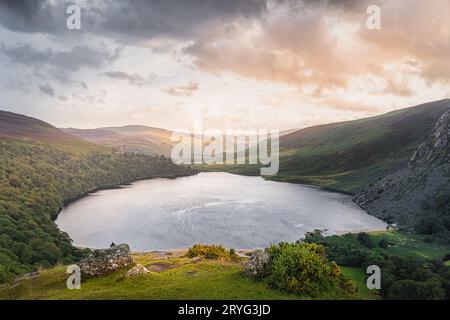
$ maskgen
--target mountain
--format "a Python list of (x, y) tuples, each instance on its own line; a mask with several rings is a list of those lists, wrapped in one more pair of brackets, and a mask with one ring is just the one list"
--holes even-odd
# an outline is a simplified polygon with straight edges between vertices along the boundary
[(406, 165), (414, 152), (450, 105), (450, 99), (445, 99), (391, 112), (378, 116), (359, 120), (335, 123), (307, 128), (291, 133), (280, 138), (280, 169), (278, 175), (270, 178), (276, 180), (312, 184), (336, 189), (353, 193), (364, 187), (372, 181), (385, 176)]
[(97, 146), (86, 141), (64, 132), (53, 126), (43, 121), (37, 119), (14, 113), (0, 110), (0, 136), (14, 138), (27, 139), (41, 142), (51, 144), (59, 149), (70, 151), (90, 151), (102, 149)]
[[(353, 194), (364, 188), (370, 183), (387, 175), (407, 165), (413, 153), (432, 129), (443, 113), (447, 111), (450, 105), (450, 99), (445, 99), (387, 113), (382, 115), (358, 120), (334, 123), (316, 126), (298, 130), (280, 137), (280, 167), (277, 175), (265, 177), (271, 180), (315, 185)], [(260, 175), (259, 165), (214, 165), (204, 167), (208, 170), (219, 170), (237, 174), (254, 175)]]
[(450, 242), (450, 104), (447, 110), (439, 119), (427, 138), (418, 147), (411, 158), (407, 166), (373, 183), (367, 188), (356, 195), (354, 201), (370, 213), (391, 222), (399, 223), (402, 227), (413, 228), (420, 233), (434, 236)]
[(138, 153), (148, 155), (159, 155), (170, 156), (170, 153), (174, 144), (171, 140), (172, 132), (167, 130), (145, 126), (129, 125), (130, 126), (116, 127), (109, 127), (94, 129), (75, 129), (73, 128), (61, 129), (65, 132), (72, 135), (100, 145), (113, 148), (123, 152), (134, 153)]

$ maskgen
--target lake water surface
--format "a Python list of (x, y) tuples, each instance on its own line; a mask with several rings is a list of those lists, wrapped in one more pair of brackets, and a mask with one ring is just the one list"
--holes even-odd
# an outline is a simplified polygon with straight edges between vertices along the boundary
[(74, 241), (74, 245), (98, 248), (108, 247), (112, 243), (128, 243), (133, 250), (163, 250), (187, 247), (197, 243), (213, 243), (241, 249), (261, 248), (280, 241), (296, 241), (308, 231), (316, 229), (328, 229), (330, 234), (348, 231), (385, 229), (385, 223), (374, 217), (369, 215), (353, 203), (350, 196), (295, 184), (267, 181), (259, 177), (251, 177), (220, 173), (202, 173), (198, 175), (174, 179), (156, 179), (140, 181), (119, 189), (105, 190), (91, 194), (71, 204), (61, 212), (56, 222), (61, 229), (67, 232)]

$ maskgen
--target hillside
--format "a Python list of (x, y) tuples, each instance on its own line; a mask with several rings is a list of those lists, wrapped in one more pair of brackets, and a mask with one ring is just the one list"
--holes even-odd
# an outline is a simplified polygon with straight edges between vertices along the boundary
[[(278, 175), (266, 178), (281, 181), (315, 185), (352, 193), (364, 188), (370, 183), (387, 175), (406, 165), (416, 149), (432, 129), (439, 118), (450, 107), (450, 98), (395, 111), (374, 117), (352, 121), (334, 123), (302, 129), (280, 137), (280, 167)], [(259, 175), (259, 170), (258, 166), (226, 165), (206, 166), (205, 170), (222, 170), (238, 174)]]
[(28, 139), (45, 143), (51, 144), (61, 150), (70, 151), (91, 151), (100, 150), (101, 148), (84, 140), (64, 132), (49, 124), (43, 121), (15, 113), (0, 110), (0, 136), (12, 138)]
[[(68, 262), (77, 259), (84, 253), (71, 246), (71, 241), (67, 234), (60, 232), (54, 222), (64, 204), (95, 189), (118, 185), (140, 179), (156, 177), (173, 177), (195, 173), (194, 171), (176, 166), (168, 158), (125, 154), (118, 153), (103, 147), (97, 146), (69, 135), (41, 121), (14, 114), (2, 112), (0, 123), (2, 130), (0, 137), (0, 283), (8, 280), (20, 274), (34, 270), (40, 266), (47, 267), (63, 261)], [(6, 126), (11, 131), (5, 131)]]
[(450, 105), (447, 111), (441, 116), (428, 136), (419, 146), (411, 158), (407, 166), (373, 183), (355, 196), (354, 200), (371, 214), (399, 224), (403, 227), (413, 228), (420, 233), (434, 236), (446, 243), (450, 243)]
[(134, 153), (138, 153), (148, 155), (159, 155), (170, 156), (170, 154), (173, 144), (171, 137), (172, 132), (166, 130), (144, 126), (130, 125), (131, 126), (115, 127), (109, 127), (94, 129), (77, 129), (73, 128), (61, 129), (65, 132), (72, 135), (103, 146), (114, 148), (123, 152)]

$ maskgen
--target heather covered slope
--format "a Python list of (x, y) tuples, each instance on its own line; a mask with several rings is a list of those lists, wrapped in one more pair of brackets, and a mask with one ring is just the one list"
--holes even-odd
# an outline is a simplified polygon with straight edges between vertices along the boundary
[(62, 131), (55, 127), (43, 121), (37, 119), (14, 113), (0, 110), (0, 137), (5, 138), (19, 138), (23, 140), (31, 140), (51, 144), (61, 150), (79, 152), (100, 150), (101, 148), (94, 144), (90, 143), (83, 139), (78, 138)]
[[(448, 108), (450, 104), (450, 99), (445, 99), (391, 112), (374, 117), (352, 121), (334, 123), (302, 129), (280, 137), (280, 168), (278, 174), (266, 178), (274, 180), (315, 185), (352, 193), (356, 192), (365, 187), (370, 183), (387, 175), (405, 166), (408, 162), (416, 149), (432, 129), (439, 118)], [(238, 174), (259, 175), (260, 171), (258, 166), (241, 165), (214, 165), (205, 167), (206, 170), (219, 170)]]
[(280, 171), (276, 179), (287, 181), (309, 183), (333, 188), (345, 191), (354, 192), (373, 181), (406, 165), (414, 152), (434, 126), (438, 119), (448, 108), (450, 104), (450, 99), (446, 99), (396, 111), (375, 117), (353, 121), (331, 124), (308, 128), (295, 132), (281, 138), (280, 143), (281, 152), (280, 165)]
[(113, 148), (124, 152), (145, 154), (146, 155), (163, 155), (168, 157), (174, 144), (171, 140), (172, 131), (144, 126), (129, 125), (131, 126), (115, 127), (109, 127), (94, 129), (74, 129), (76, 128), (61, 129), (65, 132), (72, 135), (100, 145)]

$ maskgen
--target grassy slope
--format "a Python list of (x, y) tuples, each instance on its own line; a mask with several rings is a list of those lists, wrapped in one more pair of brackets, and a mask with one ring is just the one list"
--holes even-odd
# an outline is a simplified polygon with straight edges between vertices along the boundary
[(82, 282), (82, 289), (71, 291), (64, 286), (68, 275), (65, 272), (66, 267), (59, 267), (43, 272), (41, 276), (30, 280), (25, 280), (12, 289), (0, 288), (0, 299), (135, 299), (291, 299), (296, 298), (270, 289), (263, 283), (254, 281), (244, 276), (242, 272), (242, 264), (207, 260), (198, 261), (182, 257), (155, 261), (151, 255), (136, 255), (136, 260), (150, 268), (152, 264), (165, 264), (168, 268), (160, 272), (153, 272), (148, 275), (131, 278), (124, 278), (125, 270), (120, 271), (107, 276), (87, 280)]
[[(317, 185), (349, 192), (353, 192), (403, 166), (408, 162), (414, 151), (434, 126), (436, 122), (443, 113), (450, 108), (450, 99), (446, 99), (396, 111), (370, 118), (330, 124), (308, 128), (291, 133), (280, 138), (280, 167), (279, 174), (269, 178), (274, 180)], [(225, 170), (232, 173), (253, 175), (260, 173), (257, 166), (229, 166), (223, 165), (207, 167), (211, 170)]]
[(436, 244), (432, 243), (428, 243), (424, 241), (423, 236), (412, 234), (407, 234), (399, 232), (393, 232), (383, 231), (381, 232), (371, 232), (370, 234), (374, 236), (379, 238), (383, 237), (396, 244), (394, 247), (387, 249), (390, 253), (401, 256), (416, 256), (425, 259), (429, 260), (440, 259), (446, 255), (450, 253), (450, 247)]
[(363, 271), (359, 268), (351, 267), (341, 267), (342, 271), (342, 273), (348, 277), (350, 277), (355, 283), (358, 289), (358, 292), (362, 299), (369, 300), (375, 300), (380, 298), (376, 293), (376, 292), (369, 290), (366, 285), (366, 281), (367, 275), (365, 275)]
[[(65, 272), (66, 267), (61, 266), (45, 271), (39, 276), (35, 278), (22, 280), (11, 284), (0, 286), (0, 299), (163, 299), (190, 299), (199, 300), (216, 299), (220, 300), (231, 299), (266, 299), (270, 300), (279, 299), (309, 299), (309, 297), (300, 297), (268, 288), (266, 283), (253, 280), (243, 275), (243, 263), (237, 263), (209, 260), (197, 260), (184, 257), (176, 257), (168, 259), (159, 260), (150, 254), (142, 255), (135, 255), (135, 260), (151, 270), (153, 265), (165, 265), (166, 269), (146, 275), (130, 278), (124, 277), (126, 270), (119, 271), (110, 275), (83, 281), (81, 290), (68, 290), (65, 283), (68, 276)], [(377, 297), (364, 290), (361, 296), (349, 297), (338, 296), (330, 293), (319, 298), (321, 299), (372, 299)], [(361, 280), (364, 275), (360, 271), (347, 269), (343, 271), (350, 276), (354, 275), (359, 282), (357, 287), (363, 287)]]

